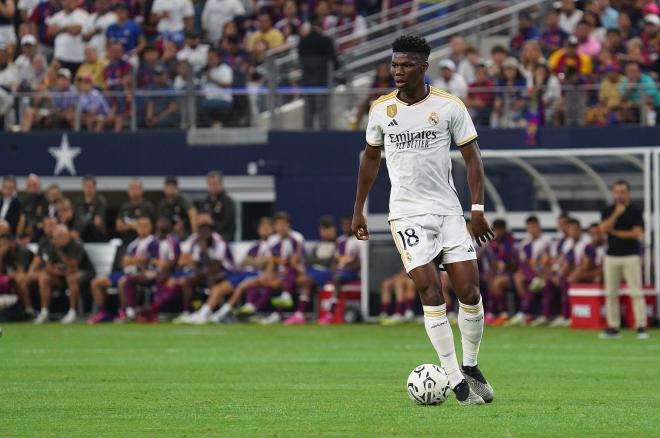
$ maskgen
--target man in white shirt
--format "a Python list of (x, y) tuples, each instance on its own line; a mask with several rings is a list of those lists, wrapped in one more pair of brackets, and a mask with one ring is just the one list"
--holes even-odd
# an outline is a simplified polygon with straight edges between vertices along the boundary
[(84, 60), (84, 44), (82, 36), (82, 30), (88, 20), (88, 15), (83, 9), (77, 8), (75, 0), (62, 0), (62, 4), (63, 10), (59, 11), (47, 20), (48, 29), (47, 31), (50, 36), (54, 37), (54, 58), (60, 61), (63, 67), (68, 69), (74, 77), (77, 70)]
[(209, 45), (205, 44), (200, 44), (201, 40), (201, 36), (196, 32), (190, 32), (186, 34), (186, 44), (177, 54), (177, 62), (186, 61), (192, 65), (195, 74), (199, 73), (207, 65), (209, 50)]
[(206, 34), (206, 39), (214, 45), (219, 45), (223, 30), (226, 23), (234, 19), (235, 16), (243, 15), (246, 13), (244, 4), (239, 0), (207, 0), (202, 13), (202, 27)]
[(4, 126), (1, 118), (7, 114), (13, 104), (13, 100), (12, 96), (8, 90), (13, 92), (17, 90), (19, 84), (17, 70), (14, 64), (9, 62), (10, 60), (6, 47), (0, 45), (0, 127)]
[(456, 70), (456, 66), (453, 61), (447, 59), (443, 59), (438, 64), (440, 71), (440, 77), (439, 77), (433, 81), (433, 86), (439, 89), (447, 92), (463, 100), (467, 98), (468, 86), (464, 78), (455, 72)]
[(575, 0), (562, 0), (559, 18), (559, 28), (569, 35), (571, 35), (574, 33), (578, 23), (580, 22), (583, 16), (583, 12), (575, 7)]
[(32, 66), (33, 59), (37, 53), (36, 47), (37, 43), (36, 38), (30, 34), (26, 34), (21, 39), (21, 54), (16, 59), (14, 63), (16, 68), (19, 80), (21, 84), (26, 84), (31, 82), (34, 76), (34, 72)]
[(179, 45), (183, 43), (184, 37), (184, 31), (193, 31), (193, 22), (194, 10), (191, 0), (155, 0), (151, 11), (152, 21), (157, 23), (157, 30), (161, 37), (174, 42)]
[(109, 9), (110, 5), (109, 0), (96, 0), (95, 4), (96, 12), (90, 16), (83, 29), (83, 39), (90, 46), (95, 48), (100, 59), (106, 58), (106, 31), (109, 26), (117, 21), (117, 15)]

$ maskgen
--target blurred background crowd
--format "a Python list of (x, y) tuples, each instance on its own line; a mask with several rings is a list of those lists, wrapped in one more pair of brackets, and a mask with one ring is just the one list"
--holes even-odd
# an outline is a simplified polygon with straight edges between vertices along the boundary
[[(326, 68), (339, 69), (338, 55), (382, 36), (367, 29), (399, 15), (410, 21), (427, 19), (415, 13), (432, 4), (419, 0), (121, 0), (0, 0), (0, 113), (9, 129), (28, 131), (36, 129), (124, 130), (142, 128), (184, 128), (184, 92), (194, 92), (195, 123), (202, 126), (248, 126), (252, 115), (267, 110), (260, 88), (332, 86)], [(585, 125), (607, 126), (625, 123), (655, 125), (660, 99), (657, 84), (660, 67), (660, 8), (655, 0), (565, 0), (549, 4), (543, 11), (533, 10), (517, 14), (517, 31), (507, 44), (496, 44), (489, 49), (466, 42), (460, 34), (447, 39), (451, 54), (430, 66), (428, 82), (465, 100), (480, 126), (519, 127), (531, 125)], [(268, 57), (290, 49), (300, 58), (300, 74), (273, 75), (268, 67)], [(305, 96), (305, 128), (314, 128), (314, 114), (324, 111), (325, 103), (319, 95)], [(371, 95), (366, 101), (355, 99), (344, 127), (361, 128)], [(375, 76), (371, 88), (383, 91), (392, 86), (387, 64), (374, 63)], [(493, 7), (511, 2), (493, 1)]]

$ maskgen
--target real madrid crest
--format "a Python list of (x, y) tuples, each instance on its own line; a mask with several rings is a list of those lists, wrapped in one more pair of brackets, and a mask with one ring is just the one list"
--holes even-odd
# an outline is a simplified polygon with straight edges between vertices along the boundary
[(396, 104), (390, 104), (392, 105), (388, 105), (386, 110), (387, 114), (388, 117), (392, 118), (396, 116), (397, 112), (397, 108)]
[(436, 125), (439, 123), (439, 117), (436, 112), (432, 112), (429, 117), (428, 120), (430, 124), (435, 126)]

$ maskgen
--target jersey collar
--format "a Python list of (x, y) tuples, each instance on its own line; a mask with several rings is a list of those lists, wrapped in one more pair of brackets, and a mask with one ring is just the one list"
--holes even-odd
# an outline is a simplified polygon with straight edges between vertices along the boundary
[(396, 101), (406, 106), (414, 106), (420, 104), (428, 99), (432, 93), (431, 92), (431, 86), (427, 84), (426, 83), (427, 91), (427, 92), (425, 96), (421, 99), (415, 102), (410, 103), (402, 101), (402, 100), (398, 98), (399, 91), (398, 90), (395, 96)]

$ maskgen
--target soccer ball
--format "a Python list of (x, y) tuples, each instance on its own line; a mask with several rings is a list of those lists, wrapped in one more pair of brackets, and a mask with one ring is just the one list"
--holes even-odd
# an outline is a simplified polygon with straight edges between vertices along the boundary
[(407, 391), (410, 398), (416, 403), (422, 405), (434, 405), (443, 403), (447, 398), (450, 391), (449, 381), (446, 372), (438, 366), (433, 364), (423, 364), (415, 368), (410, 374), (407, 380)]

